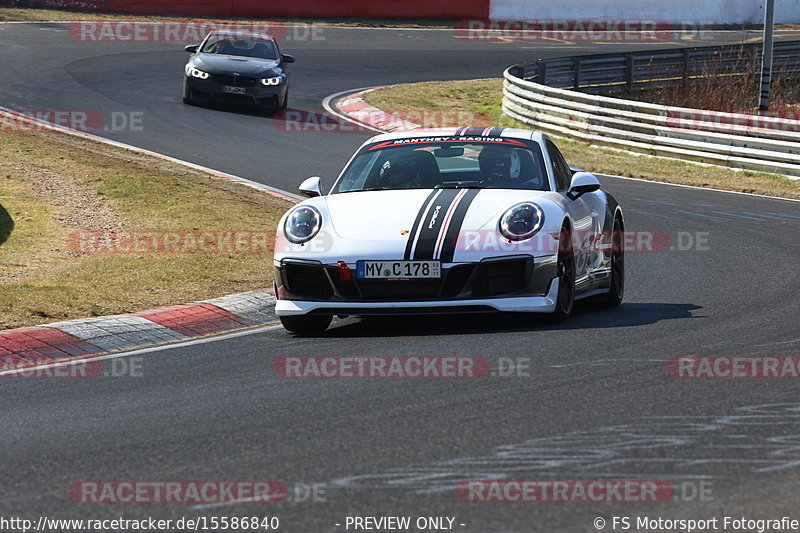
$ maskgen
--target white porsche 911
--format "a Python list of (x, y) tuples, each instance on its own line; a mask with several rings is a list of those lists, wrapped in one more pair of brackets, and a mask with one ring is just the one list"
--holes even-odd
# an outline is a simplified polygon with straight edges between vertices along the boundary
[(276, 271), (276, 311), (285, 329), (304, 336), (324, 332), (334, 315), (430, 314), (497, 311), (506, 312), (547, 313), (559, 321), (569, 317), (576, 299), (592, 297), (612, 307), (620, 304), (624, 288), (623, 212), (612, 196), (602, 191), (596, 176), (570, 168), (553, 142), (546, 135), (524, 129), (470, 128), (402, 131), (373, 137), (360, 147), (326, 195), (319, 177), (308, 178), (299, 188), (308, 199), (291, 208), (279, 222), (274, 260)]

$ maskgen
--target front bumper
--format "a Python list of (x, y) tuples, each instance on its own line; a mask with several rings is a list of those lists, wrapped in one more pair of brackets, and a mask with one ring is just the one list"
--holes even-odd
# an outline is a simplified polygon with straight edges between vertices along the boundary
[[(239, 82), (231, 82), (231, 85), (218, 81), (216, 75), (212, 75), (207, 79), (203, 80), (187, 76), (184, 77), (184, 97), (200, 103), (205, 102), (215, 102), (245, 105), (253, 105), (262, 107), (279, 108), (285, 96), (285, 92), (288, 82), (284, 81), (280, 86), (265, 86), (259, 82), (251, 85), (245, 81)], [(226, 87), (234, 87), (239, 93), (226, 92)], [(241, 84), (247, 86), (237, 86)]]
[(355, 279), (355, 269), (350, 280), (341, 279), (337, 265), (296, 259), (283, 259), (276, 267), (276, 311), (279, 316), (314, 314), (343, 315), (424, 314), (505, 311), (550, 313), (554, 310), (558, 287), (555, 258), (534, 258), (530, 256), (487, 258), (480, 262), (443, 265), (442, 278), (435, 280), (410, 280), (400, 281)]

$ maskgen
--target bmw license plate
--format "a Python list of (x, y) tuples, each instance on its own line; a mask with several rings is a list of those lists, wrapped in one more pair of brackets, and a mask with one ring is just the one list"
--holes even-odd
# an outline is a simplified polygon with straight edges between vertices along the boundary
[(387, 279), (394, 280), (417, 279), (436, 279), (441, 277), (441, 263), (438, 261), (357, 261), (357, 277), (360, 279)]
[(242, 87), (239, 87), (227, 86), (224, 88), (224, 92), (228, 93), (237, 94), (246, 94), (246, 88)]

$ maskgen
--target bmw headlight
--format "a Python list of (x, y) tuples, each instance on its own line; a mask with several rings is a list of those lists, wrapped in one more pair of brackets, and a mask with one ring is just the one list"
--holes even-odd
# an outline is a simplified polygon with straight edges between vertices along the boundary
[(209, 73), (200, 70), (189, 65), (187, 65), (186, 70), (187, 75), (196, 78), (202, 79), (204, 80), (209, 78)]
[(322, 218), (321, 214), (316, 208), (309, 206), (301, 206), (292, 210), (288, 215), (284, 224), (284, 234), (289, 241), (295, 244), (302, 244), (312, 239), (320, 230), (322, 223)]
[(266, 86), (274, 86), (279, 85), (282, 81), (282, 77), (280, 76), (275, 76), (277, 77), (273, 77), (262, 79), (261, 78), (261, 83)]
[(530, 202), (524, 202), (511, 207), (501, 216), (499, 224), (499, 230), (503, 236), (512, 241), (521, 241), (530, 238), (542, 227), (544, 220), (544, 214), (539, 206)]

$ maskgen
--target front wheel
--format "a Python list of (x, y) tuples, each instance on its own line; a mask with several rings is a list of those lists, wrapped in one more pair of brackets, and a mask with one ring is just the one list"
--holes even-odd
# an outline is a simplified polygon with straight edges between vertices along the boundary
[(332, 321), (332, 316), (320, 316), (316, 315), (312, 316), (303, 315), (299, 316), (283, 316), (279, 317), (284, 328), (290, 332), (300, 336), (313, 336), (321, 334), (325, 331)]
[(559, 239), (559, 249), (557, 261), (557, 274), (559, 282), (559, 286), (555, 309), (551, 316), (553, 320), (560, 322), (567, 319), (571, 315), (574, 304), (575, 292), (575, 263), (572, 242), (572, 235), (568, 228), (562, 227)]
[(288, 107), (289, 93), (289, 89), (287, 88), (284, 94), (284, 96), (280, 104), (277, 109), (278, 110), (286, 110)]

